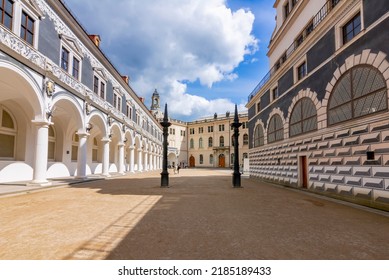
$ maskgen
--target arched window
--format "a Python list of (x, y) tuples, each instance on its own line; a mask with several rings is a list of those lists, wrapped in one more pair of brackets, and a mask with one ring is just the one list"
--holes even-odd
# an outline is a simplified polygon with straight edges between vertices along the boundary
[(317, 130), (317, 113), (316, 108), (314, 104), (311, 99), (307, 98), (303, 98), (298, 101), (295, 105), (291, 114), (290, 121), (290, 126), (289, 133), (290, 137), (306, 133), (310, 131)]
[(212, 166), (214, 162), (214, 156), (211, 154), (209, 157), (209, 162)]
[(79, 137), (77, 133), (74, 133), (72, 139), (72, 147), (71, 160), (73, 161), (77, 161), (78, 157), (78, 151), (79, 141)]
[(213, 139), (214, 138), (210, 137), (208, 139), (208, 147), (213, 147)]
[(234, 146), (235, 144), (234, 136), (231, 136), (231, 145)]
[(190, 148), (193, 149), (194, 147), (194, 140), (192, 139), (190, 139)]
[(56, 137), (54, 128), (51, 124), (48, 129), (48, 160), (55, 160), (55, 147)]
[(15, 144), (17, 131), (15, 123), (13, 118), (9, 112), (0, 106), (0, 158), (5, 159), (14, 159), (15, 157)]
[(222, 136), (221, 135), (219, 139), (220, 147), (224, 147), (224, 137)]
[(284, 132), (283, 123), (281, 117), (277, 114), (270, 119), (268, 130), (268, 143), (272, 143), (278, 141), (283, 140), (284, 136)]
[(388, 108), (387, 99), (387, 89), (385, 80), (382, 74), (375, 68), (365, 65), (360, 65), (352, 68), (341, 77), (336, 84), (331, 94), (328, 104), (328, 125), (331, 125), (345, 121), (361, 117), (385, 110)]
[(262, 125), (257, 125), (254, 131), (254, 147), (264, 146), (264, 133)]
[(203, 148), (203, 140), (201, 137), (199, 140), (199, 148)]
[(98, 160), (98, 143), (96, 137), (93, 140), (92, 156), (92, 160), (93, 162), (97, 162)]
[(199, 159), (199, 163), (202, 164), (203, 164), (203, 156), (204, 155), (200, 154)]
[(248, 134), (244, 134), (243, 137), (243, 145), (248, 145), (249, 142), (249, 138)]

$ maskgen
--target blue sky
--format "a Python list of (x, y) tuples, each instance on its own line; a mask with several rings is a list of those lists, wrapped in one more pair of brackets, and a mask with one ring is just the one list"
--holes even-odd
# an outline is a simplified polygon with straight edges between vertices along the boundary
[(145, 0), (116, 0), (113, 6), (111, 0), (100, 0), (98, 5), (93, 0), (65, 0), (66, 4), (90, 34), (100, 34), (102, 41), (101, 48), (121, 73), (130, 76), (130, 85), (140, 97), (146, 97), (146, 106), (150, 105), (151, 95), (156, 87), (160, 94), (162, 104), (168, 102), (169, 116), (185, 121), (233, 110), (234, 104), (238, 104), (241, 110), (245, 110), (244, 106), (251, 91), (268, 71), (267, 47), (275, 24), (274, 17), (273, 0)]

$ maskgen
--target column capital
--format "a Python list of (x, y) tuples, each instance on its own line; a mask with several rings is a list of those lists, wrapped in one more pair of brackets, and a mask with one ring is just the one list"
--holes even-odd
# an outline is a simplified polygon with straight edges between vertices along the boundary
[(87, 132), (83, 131), (80, 131), (76, 133), (80, 138), (86, 138), (91, 135)]
[(102, 142), (107, 143), (111, 142), (111, 139), (107, 138), (109, 137), (105, 137), (101, 139)]
[(46, 127), (44, 126), (48, 127), (53, 124), (52, 122), (44, 120), (33, 120), (31, 121), (35, 126), (40, 127)]
[(129, 147), (130, 150), (135, 150), (135, 146), (132, 145), (130, 146)]
[(125, 145), (125, 143), (124, 142), (120, 142), (116, 145), (119, 147), (124, 147)]

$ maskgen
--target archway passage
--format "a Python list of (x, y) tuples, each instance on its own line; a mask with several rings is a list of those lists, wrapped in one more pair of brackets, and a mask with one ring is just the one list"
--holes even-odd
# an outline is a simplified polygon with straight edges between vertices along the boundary
[(192, 155), (189, 160), (189, 167), (195, 167), (195, 159)]
[(225, 156), (226, 155), (222, 154), (220, 155), (219, 156), (219, 167), (224, 168), (225, 166)]

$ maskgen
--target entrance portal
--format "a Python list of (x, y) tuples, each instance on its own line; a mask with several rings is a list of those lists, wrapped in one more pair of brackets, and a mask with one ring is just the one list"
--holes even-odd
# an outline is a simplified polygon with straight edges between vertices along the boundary
[(219, 167), (224, 168), (225, 166), (225, 156), (226, 155), (222, 154), (220, 155), (219, 156)]
[(195, 159), (192, 155), (189, 160), (189, 167), (195, 167)]

